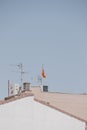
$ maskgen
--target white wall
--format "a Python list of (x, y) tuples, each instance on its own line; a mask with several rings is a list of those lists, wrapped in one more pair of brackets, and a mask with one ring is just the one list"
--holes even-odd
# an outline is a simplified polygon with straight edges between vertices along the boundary
[(14, 84), (14, 85), (10, 83), (8, 87), (10, 87), (8, 89), (9, 93), (8, 91), (8, 96), (12, 96), (18, 94), (19, 90), (19, 84)]
[(46, 106), (39, 103), (33, 100), (33, 97), (26, 97), (28, 98), (21, 99), (4, 105), (0, 105), (0, 130), (85, 130), (85, 123), (82, 122), (76, 119), (70, 117), (64, 114)]

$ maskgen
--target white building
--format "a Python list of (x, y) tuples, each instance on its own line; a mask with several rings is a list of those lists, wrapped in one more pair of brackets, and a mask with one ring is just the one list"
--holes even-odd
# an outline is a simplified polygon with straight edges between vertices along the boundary
[(6, 98), (6, 100), (2, 101), (0, 101), (0, 130), (42, 130), (86, 130), (87, 114), (87, 95), (80, 95), (66, 94), (58, 93), (42, 92), (39, 87), (33, 87), (32, 86), (31, 91), (20, 94), (22, 95), (10, 98)]

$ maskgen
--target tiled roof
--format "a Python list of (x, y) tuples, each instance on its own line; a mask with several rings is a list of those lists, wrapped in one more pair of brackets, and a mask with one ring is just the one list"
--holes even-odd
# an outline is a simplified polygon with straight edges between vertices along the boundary
[(0, 105), (1, 105), (14, 101), (25, 97), (34, 96), (31, 92), (25, 92), (20, 95), (16, 95), (8, 97), (7, 96), (4, 100), (0, 100)]
[(55, 109), (67, 114), (80, 120), (84, 122), (87, 122), (87, 95), (81, 94), (70, 94), (58, 93), (42, 92), (41, 92), (39, 87), (32, 87), (32, 92), (33, 92), (35, 96), (35, 100), (42, 103)]
[(46, 92), (42, 92), (40, 88), (41, 87), (31, 87), (31, 91), (22, 93), (20, 96), (16, 95), (17, 96), (7, 97), (6, 96), (5, 100), (1, 100), (0, 103), (1, 104), (3, 104), (16, 100), (29, 96), (34, 96), (35, 101), (37, 101), (41, 103), (46, 105), (55, 109), (71, 116), (75, 118), (84, 122), (87, 122), (87, 95), (79, 94), (70, 94), (58, 93)]

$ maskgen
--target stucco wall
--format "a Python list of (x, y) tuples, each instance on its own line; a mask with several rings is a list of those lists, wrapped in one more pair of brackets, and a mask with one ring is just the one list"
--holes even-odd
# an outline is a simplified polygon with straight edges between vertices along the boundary
[(0, 130), (85, 130), (85, 123), (78, 120), (74, 118), (68, 116), (49, 107), (39, 103), (33, 100), (33, 97), (29, 97), (22, 99), (6, 104), (0, 106)]

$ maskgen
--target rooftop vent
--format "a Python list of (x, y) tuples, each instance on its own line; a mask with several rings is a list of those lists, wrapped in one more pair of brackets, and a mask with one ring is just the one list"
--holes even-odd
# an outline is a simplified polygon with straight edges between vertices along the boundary
[(26, 82), (24, 83), (23, 84), (23, 90), (26, 91), (30, 91), (30, 83)]
[(48, 86), (47, 85), (43, 85), (43, 92), (48, 92)]

